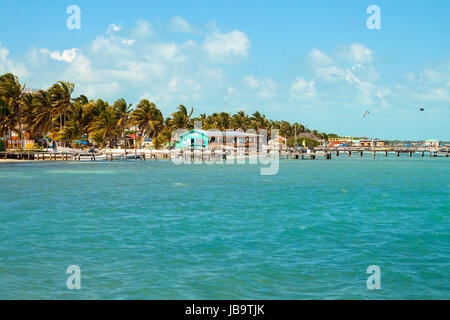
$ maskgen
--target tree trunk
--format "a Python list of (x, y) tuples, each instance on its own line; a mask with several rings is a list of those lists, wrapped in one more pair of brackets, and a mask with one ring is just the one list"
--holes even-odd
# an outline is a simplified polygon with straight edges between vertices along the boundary
[(125, 130), (123, 132), (123, 136), (124, 144), (125, 156), (127, 153), (127, 149), (126, 142), (127, 144)]
[(19, 138), (21, 141), (22, 149), (24, 149), (24, 145), (22, 127), (22, 109), (19, 103), (19, 120), (18, 118), (19, 122)]

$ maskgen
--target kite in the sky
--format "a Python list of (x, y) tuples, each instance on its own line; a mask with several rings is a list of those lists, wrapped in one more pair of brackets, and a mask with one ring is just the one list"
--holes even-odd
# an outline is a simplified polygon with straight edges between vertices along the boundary
[(366, 114), (370, 114), (370, 111), (365, 111), (367, 112), (364, 112), (363, 116), (364, 118), (368, 115)]
[(424, 111), (424, 108), (419, 108), (419, 111), (422, 112)]

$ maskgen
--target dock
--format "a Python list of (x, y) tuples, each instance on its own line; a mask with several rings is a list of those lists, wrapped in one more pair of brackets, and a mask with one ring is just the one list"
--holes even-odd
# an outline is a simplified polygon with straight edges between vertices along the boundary
[(431, 157), (449, 157), (449, 149), (447, 148), (434, 149), (424, 148), (405, 148), (399, 147), (370, 149), (372, 148), (345, 147), (337, 147), (333, 148), (325, 147), (317, 147), (316, 150), (321, 150), (325, 152), (331, 153), (338, 157), (341, 155), (352, 157), (350, 156), (358, 156), (362, 157), (367, 153), (371, 155), (375, 158), (376, 156), (381, 154), (382, 156), (387, 157), (391, 154), (397, 157), (400, 157), (400, 155), (405, 154), (411, 157), (416, 153), (420, 154), (422, 158), (426, 156)]
[(159, 159), (181, 159), (184, 161), (201, 162), (264, 157), (268, 156), (273, 157), (277, 156), (281, 159), (306, 160), (331, 160), (333, 156), (338, 157), (363, 157), (368, 154), (374, 158), (378, 156), (394, 156), (398, 158), (402, 155), (406, 155), (410, 157), (417, 153), (422, 157), (449, 157), (449, 149), (444, 149), (432, 150), (420, 148), (391, 148), (375, 149), (352, 147), (340, 147), (336, 148), (322, 147), (317, 147), (305, 152), (291, 148), (279, 150), (272, 150), (268, 149), (257, 152), (249, 152), (248, 150), (224, 149), (170, 150), (130, 150), (126, 152), (116, 149), (104, 150), (97, 152), (93, 152), (70, 150), (66, 148), (62, 151), (55, 152), (33, 151), (0, 151), (0, 159), (30, 160), (43, 161), (118, 161), (135, 160), (146, 161), (147, 159), (156, 161)]

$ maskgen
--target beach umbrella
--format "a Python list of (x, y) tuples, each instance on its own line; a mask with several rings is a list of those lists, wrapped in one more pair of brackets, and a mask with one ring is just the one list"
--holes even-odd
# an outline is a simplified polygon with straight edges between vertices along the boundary
[(87, 145), (88, 143), (85, 141), (73, 141), (73, 143), (79, 144), (83, 144)]

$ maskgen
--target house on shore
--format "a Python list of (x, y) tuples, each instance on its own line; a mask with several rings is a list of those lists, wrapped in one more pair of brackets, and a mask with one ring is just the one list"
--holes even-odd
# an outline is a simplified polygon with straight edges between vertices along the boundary
[(439, 147), (440, 143), (439, 144), (439, 140), (432, 138), (433, 139), (428, 139), (425, 141), (424, 142), (424, 146), (429, 147)]
[(359, 146), (364, 147), (383, 147), (385, 146), (385, 142), (381, 140), (375, 139), (363, 139), (359, 141)]
[(279, 136), (278, 137), (271, 139), (268, 143), (268, 147), (275, 149), (286, 149), (287, 147), (287, 139), (283, 137)]
[(228, 131), (224, 132), (215, 130), (203, 130), (193, 129), (180, 135), (176, 144), (176, 149), (217, 149), (240, 148), (248, 148), (256, 150), (258, 143), (260, 140), (260, 135), (253, 133), (248, 133), (237, 131)]

